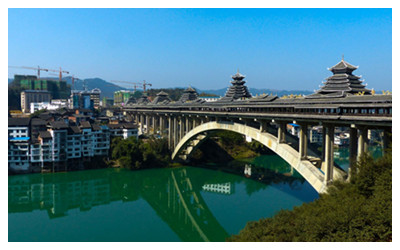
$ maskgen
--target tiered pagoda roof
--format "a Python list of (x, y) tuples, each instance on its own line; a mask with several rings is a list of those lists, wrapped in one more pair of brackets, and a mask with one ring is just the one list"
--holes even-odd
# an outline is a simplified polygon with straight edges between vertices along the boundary
[(170, 99), (168, 94), (166, 92), (162, 91), (158, 93), (155, 98), (152, 102), (152, 104), (167, 104), (171, 102), (171, 99)]
[(184, 102), (195, 101), (197, 98), (198, 100), (198, 94), (196, 90), (190, 87), (186, 89), (182, 95), (179, 100), (180, 102)]
[(238, 72), (234, 75), (232, 77), (233, 80), (231, 82), (232, 84), (227, 91), (224, 97), (221, 98), (221, 101), (234, 100), (248, 98), (252, 97), (251, 96), (250, 92), (248, 90), (247, 86), (243, 85), (247, 82), (243, 80), (245, 76), (239, 73), (239, 69)]
[(342, 97), (359, 93), (364, 93), (364, 95), (371, 95), (371, 90), (364, 88), (367, 86), (362, 84), (363, 80), (360, 80), (360, 76), (353, 75), (352, 72), (358, 68), (358, 66), (354, 66), (350, 64), (342, 59), (341, 61), (329, 69), (333, 74), (332, 76), (328, 77), (321, 88), (315, 93), (305, 97), (308, 98), (323, 98)]
[(126, 105), (133, 105), (137, 103), (137, 102), (136, 98), (132, 97), (130, 97), (127, 102)]
[(137, 100), (137, 104), (143, 105), (149, 103), (150, 101), (148, 98), (147, 93), (145, 92), (143, 92), (142, 96), (140, 96)]

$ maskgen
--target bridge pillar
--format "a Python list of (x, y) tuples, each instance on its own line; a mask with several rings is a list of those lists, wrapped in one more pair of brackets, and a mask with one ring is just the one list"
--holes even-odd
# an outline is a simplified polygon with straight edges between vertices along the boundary
[(264, 120), (261, 120), (260, 123), (260, 132), (264, 133), (262, 132), (267, 132), (268, 125), (267, 127), (268, 122)]
[(325, 138), (325, 147), (324, 154), (325, 152), (324, 161), (324, 167), (323, 171), (325, 175), (324, 176), (324, 180), (326, 184), (332, 181), (333, 179), (333, 173), (334, 163), (333, 158), (334, 138), (334, 131), (335, 127), (332, 125), (326, 125), (326, 132), (324, 136)]
[(284, 122), (279, 122), (278, 125), (279, 126), (278, 129), (278, 143), (285, 143), (286, 141), (285, 135), (286, 129), (286, 123)]
[(151, 120), (152, 118), (152, 134), (156, 134), (157, 129), (156, 120), (157, 119), (155, 115), (152, 115)]
[(146, 134), (149, 134), (150, 128), (150, 117), (151, 116), (147, 115), (145, 117), (146, 130)]
[(190, 131), (189, 124), (189, 117), (185, 117), (185, 135)]
[(198, 118), (194, 117), (192, 119), (192, 129), (193, 129), (197, 126), (197, 122)]
[(367, 152), (368, 148), (368, 131), (367, 127), (361, 126), (363, 127), (359, 127), (358, 145), (357, 156), (357, 160), (359, 160), (363, 153)]
[(170, 116), (168, 116), (168, 141), (169, 149), (172, 150), (173, 146), (172, 148), (173, 142), (173, 130), (172, 117)]
[(142, 135), (144, 132), (144, 116), (142, 113), (140, 116), (140, 128)]
[(348, 180), (350, 180), (351, 176), (351, 170), (355, 165), (357, 158), (357, 129), (353, 126), (351, 127), (350, 128), (349, 153), (349, 165), (348, 176)]
[(164, 115), (160, 115), (159, 118), (159, 122), (160, 136), (163, 136), (165, 128), (165, 117)]
[(180, 116), (179, 125), (179, 140), (181, 140), (184, 135), (184, 117), (182, 116)]
[(173, 143), (175, 149), (176, 144), (177, 146), (178, 140), (178, 120), (177, 116), (174, 116), (173, 121), (174, 119), (173, 132)]
[(299, 143), (299, 147), (300, 159), (302, 160), (306, 160), (307, 158), (307, 144), (308, 136), (307, 138), (308, 125), (306, 124), (300, 124), (301, 128), (300, 127)]

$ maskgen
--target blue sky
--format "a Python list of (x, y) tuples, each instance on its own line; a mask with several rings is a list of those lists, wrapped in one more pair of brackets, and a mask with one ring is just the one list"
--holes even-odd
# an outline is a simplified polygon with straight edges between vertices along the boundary
[[(141, 81), (145, 80), (152, 83), (154, 88), (169, 87), (185, 87), (189, 85), (202, 89), (216, 89), (228, 87), (230, 78), (238, 69), (245, 75), (248, 87), (287, 90), (311, 90), (318, 89), (324, 79), (332, 74), (326, 68), (338, 63), (344, 53), (345, 60), (361, 67), (354, 73), (362, 76), (369, 88), (392, 90), (392, 9), (8, 9), (8, 64), (14, 66), (38, 66), (55, 69), (61, 67), (80, 78), (89, 78), (98, 77), (108, 80)], [(9, 69), (8, 77), (12, 77), (15, 73), (26, 74), (36, 74), (33, 70)]]

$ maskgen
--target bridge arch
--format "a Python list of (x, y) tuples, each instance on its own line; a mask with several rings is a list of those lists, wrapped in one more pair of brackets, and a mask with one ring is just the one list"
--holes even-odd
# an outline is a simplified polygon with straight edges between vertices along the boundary
[(214, 121), (210, 122), (204, 123), (189, 131), (179, 142), (176, 146), (172, 155), (172, 160), (176, 160), (178, 157), (188, 146), (194, 148), (189, 143), (194, 140), (200, 141), (205, 139), (205, 136), (198, 138), (198, 136), (203, 134), (208, 131), (219, 130), (226, 130), (231, 131), (248, 136), (264, 145), (274, 152), (278, 155), (300, 173), (315, 190), (320, 193), (325, 192), (327, 187), (324, 181), (324, 174), (318, 169), (308, 160), (300, 160), (299, 152), (287, 144), (279, 143), (275, 136), (266, 132), (260, 132), (260, 130), (239, 123), (220, 121)]

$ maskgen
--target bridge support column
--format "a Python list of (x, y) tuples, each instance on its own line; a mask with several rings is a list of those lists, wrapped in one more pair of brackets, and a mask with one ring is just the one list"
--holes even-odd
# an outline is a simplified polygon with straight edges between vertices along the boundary
[(353, 126), (351, 127), (350, 128), (349, 153), (349, 165), (348, 176), (348, 180), (350, 180), (351, 176), (351, 170), (355, 165), (357, 158), (357, 129)]
[(324, 167), (323, 171), (325, 175), (324, 176), (324, 180), (326, 184), (330, 183), (333, 179), (333, 170), (334, 164), (333, 157), (334, 137), (334, 128), (336, 128), (332, 125), (328, 125), (326, 128), (326, 132), (324, 136), (325, 138), (325, 148), (324, 153), (325, 151), (324, 163)]
[(150, 128), (150, 116), (148, 115), (146, 115), (145, 121), (146, 119), (145, 123), (146, 125), (146, 134), (149, 134)]
[(197, 122), (198, 118), (194, 117), (192, 119), (192, 129), (196, 127), (197, 126)]
[(160, 136), (163, 136), (165, 128), (165, 117), (164, 115), (160, 115), (159, 118), (159, 124)]
[(261, 120), (260, 123), (260, 132), (264, 133), (262, 132), (267, 132), (268, 125), (267, 127), (268, 122), (264, 120)]
[(368, 131), (367, 127), (359, 127), (358, 145), (357, 158), (358, 161), (361, 157), (363, 153), (367, 152), (368, 148)]
[(142, 113), (140, 116), (140, 128), (142, 135), (144, 132), (144, 116)]
[(153, 115), (152, 118), (152, 127), (151, 125), (152, 129), (152, 134), (156, 134), (157, 128), (156, 119), (157, 119), (155, 115)]
[(185, 135), (190, 131), (189, 124), (189, 117), (185, 117)]
[(299, 147), (300, 159), (302, 160), (306, 160), (307, 158), (307, 144), (308, 136), (307, 138), (308, 125), (306, 124), (300, 124), (301, 128), (300, 127), (299, 143)]
[(170, 150), (172, 151), (173, 145), (172, 147), (173, 143), (173, 129), (172, 118), (170, 115), (168, 118), (168, 145)]
[(174, 120), (173, 131), (173, 139), (174, 137), (173, 142), (174, 148), (175, 148), (178, 142), (178, 119), (175, 115), (173, 119)]
[(181, 116), (179, 122), (179, 140), (181, 140), (184, 135), (184, 118), (185, 117)]
[(278, 130), (278, 143), (285, 143), (286, 141), (285, 135), (286, 129), (286, 123), (284, 122), (279, 122), (278, 125), (279, 125)]

